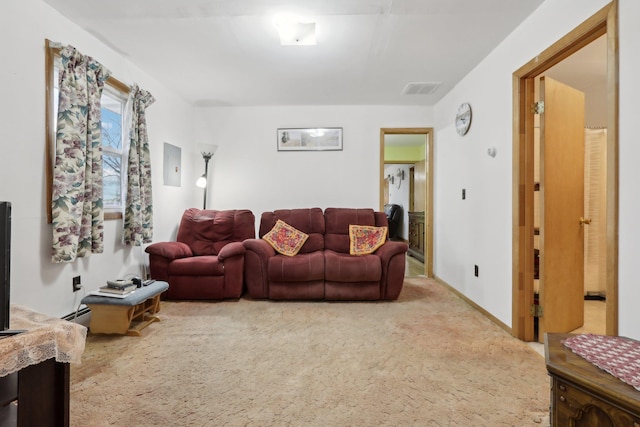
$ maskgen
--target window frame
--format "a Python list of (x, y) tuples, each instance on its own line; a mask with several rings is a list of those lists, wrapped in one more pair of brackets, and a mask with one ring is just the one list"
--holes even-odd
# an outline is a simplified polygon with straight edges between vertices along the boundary
[[(117, 207), (107, 206), (103, 192), (103, 203), (105, 213), (110, 212), (114, 212), (121, 213), (124, 208), (126, 189), (126, 166), (127, 166), (125, 154), (126, 154), (126, 138), (128, 134), (125, 129), (126, 121), (127, 95), (108, 84), (104, 88), (102, 96), (106, 96), (119, 104), (121, 108), (120, 115), (120, 131), (121, 129), (120, 139), (121, 149), (116, 149), (106, 145), (102, 144), (103, 160), (103, 181), (106, 182), (104, 171), (105, 163), (104, 156), (120, 157), (120, 187), (121, 201), (122, 205)], [(103, 106), (102, 109), (107, 108)]]
[[(46, 104), (45, 111), (46, 116), (45, 120), (46, 162), (45, 167), (46, 181), (45, 204), (47, 216), (47, 223), (52, 224), (52, 209), (51, 202), (53, 190), (53, 179), (55, 155), (55, 143), (56, 121), (53, 115), (56, 100), (54, 94), (55, 85), (54, 76), (55, 59), (60, 56), (61, 47), (45, 38), (45, 100)], [(130, 86), (111, 76), (104, 82), (116, 93), (111, 96), (117, 96), (123, 100), (125, 105), (130, 92)], [(123, 127), (122, 167), (121, 170), (121, 183), (126, 182), (126, 160), (125, 156), (126, 150), (124, 143), (128, 131)], [(110, 209), (104, 208), (104, 219), (108, 220), (123, 219), (123, 214), (121, 209)], [(123, 194), (126, 189), (122, 188)], [(123, 196), (123, 206), (125, 201)]]

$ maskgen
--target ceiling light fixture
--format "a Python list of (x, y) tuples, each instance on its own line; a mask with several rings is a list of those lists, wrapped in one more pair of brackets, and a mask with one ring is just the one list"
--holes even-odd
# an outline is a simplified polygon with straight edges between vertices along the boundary
[(296, 16), (283, 14), (275, 17), (274, 20), (275, 25), (278, 30), (281, 45), (295, 45), (299, 46), (304, 45), (316, 45), (316, 33), (315, 31), (316, 23)]

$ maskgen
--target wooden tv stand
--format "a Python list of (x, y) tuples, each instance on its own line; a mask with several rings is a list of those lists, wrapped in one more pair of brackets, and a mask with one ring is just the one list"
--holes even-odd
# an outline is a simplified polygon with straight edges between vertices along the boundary
[(57, 362), (53, 359), (48, 359), (38, 364), (29, 366), (13, 374), (0, 378), (0, 426), (69, 426), (70, 369), (69, 364)]
[(573, 426), (578, 427), (590, 427), (594, 426), (605, 427), (614, 427), (621, 426), (640, 427), (640, 391), (606, 372), (571, 351), (560, 342), (571, 335), (565, 334), (545, 334), (545, 356), (548, 373), (551, 377), (551, 392), (550, 411), (551, 427)]
[(24, 332), (11, 336), (6, 336), (0, 339), (0, 426), (21, 426), (64, 427), (69, 425), (70, 371), (69, 363), (79, 363), (85, 347), (86, 328), (78, 324), (51, 317), (12, 303), (10, 315), (11, 327)]

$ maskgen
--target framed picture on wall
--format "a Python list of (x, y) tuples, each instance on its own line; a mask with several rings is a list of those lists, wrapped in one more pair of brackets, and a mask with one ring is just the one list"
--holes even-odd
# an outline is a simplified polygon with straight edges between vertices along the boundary
[(331, 151), (342, 150), (343, 146), (343, 128), (331, 127), (333, 128), (279, 128), (277, 131), (277, 147), (278, 151)]

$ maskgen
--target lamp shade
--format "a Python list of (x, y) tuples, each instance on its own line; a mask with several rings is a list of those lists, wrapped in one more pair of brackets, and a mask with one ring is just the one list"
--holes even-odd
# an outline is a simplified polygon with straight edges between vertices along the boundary
[(207, 144), (202, 143), (198, 144), (198, 149), (202, 156), (211, 158), (214, 155), (218, 148), (218, 146), (213, 144)]

